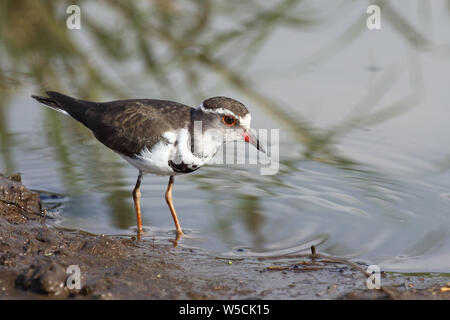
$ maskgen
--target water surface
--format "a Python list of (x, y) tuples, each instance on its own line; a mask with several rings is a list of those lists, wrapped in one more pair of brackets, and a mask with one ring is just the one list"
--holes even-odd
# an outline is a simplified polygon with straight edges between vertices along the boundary
[[(95, 140), (89, 131), (73, 120), (37, 104), (30, 96), (48, 89), (95, 100), (138, 97), (173, 99), (195, 107), (207, 96), (228, 95), (244, 102), (251, 111), (254, 128), (280, 129), (279, 170), (275, 175), (261, 175), (258, 166), (212, 165), (175, 179), (174, 202), (182, 225), (188, 234), (179, 245), (200, 248), (214, 255), (231, 258), (266, 256), (303, 252), (314, 244), (320, 252), (379, 264), (383, 269), (404, 272), (450, 272), (450, 149), (448, 145), (450, 112), (449, 9), (447, 1), (404, 1), (379, 3), (382, 8), (382, 30), (369, 32), (365, 25), (367, 3), (351, 1), (280, 1), (270, 5), (213, 1), (206, 8), (187, 1), (167, 7), (142, 1), (127, 5), (82, 3), (83, 28), (76, 31), (65, 30), (64, 7), (53, 2), (45, 8), (64, 37), (54, 43), (41, 34), (50, 31), (38, 17), (36, 31), (26, 35), (40, 41), (33, 43), (3, 19), (1, 43), (0, 172), (21, 172), (25, 185), (40, 191), (48, 204), (60, 203), (58, 224), (95, 233), (130, 235), (135, 232), (135, 217), (131, 193), (138, 171)], [(168, 178), (147, 175), (142, 184), (143, 221), (149, 238), (168, 240), (173, 236), (173, 223), (164, 199)], [(5, 1), (11, 20), (17, 12), (12, 2)], [(117, 15), (120, 23), (111, 25), (109, 21)], [(191, 12), (194, 19), (179, 12)], [(26, 7), (23, 14), (33, 16)]]

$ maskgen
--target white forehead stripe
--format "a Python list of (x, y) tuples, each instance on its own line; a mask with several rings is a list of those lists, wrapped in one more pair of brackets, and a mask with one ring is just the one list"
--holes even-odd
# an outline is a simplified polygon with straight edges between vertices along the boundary
[(197, 110), (201, 110), (206, 113), (213, 113), (225, 115), (230, 115), (235, 117), (239, 119), (239, 121), (243, 127), (248, 128), (250, 128), (251, 117), (250, 113), (249, 113), (243, 117), (238, 116), (231, 111), (227, 109), (222, 108), (208, 109), (204, 108), (203, 103), (197, 107)]
[(199, 105), (198, 110), (201, 110), (206, 113), (213, 113), (225, 115), (231, 115), (235, 117), (237, 117), (233, 112), (227, 109), (222, 108), (208, 109), (204, 108), (203, 103)]

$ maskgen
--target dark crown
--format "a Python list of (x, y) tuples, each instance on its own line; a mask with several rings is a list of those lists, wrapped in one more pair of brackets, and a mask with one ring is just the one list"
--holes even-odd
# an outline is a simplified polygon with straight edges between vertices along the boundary
[(229, 110), (239, 117), (245, 117), (249, 112), (245, 106), (240, 102), (231, 98), (219, 96), (220, 97), (214, 97), (207, 99), (203, 101), (203, 107), (210, 110), (219, 109), (221, 108)]

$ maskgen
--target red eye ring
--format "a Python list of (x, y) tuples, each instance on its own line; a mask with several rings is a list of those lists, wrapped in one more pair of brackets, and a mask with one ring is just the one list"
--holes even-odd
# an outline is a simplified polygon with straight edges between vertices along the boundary
[(236, 123), (236, 118), (232, 116), (228, 115), (224, 115), (222, 118), (223, 123), (228, 126), (234, 126)]

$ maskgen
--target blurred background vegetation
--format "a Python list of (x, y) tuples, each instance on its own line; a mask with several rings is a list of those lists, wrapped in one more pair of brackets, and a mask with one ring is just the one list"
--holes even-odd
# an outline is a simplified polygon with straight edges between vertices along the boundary
[[(51, 89), (94, 100), (129, 97), (140, 83), (145, 83), (149, 97), (169, 97), (176, 99), (181, 86), (196, 102), (208, 95), (202, 84), (211, 81), (211, 75), (218, 81), (224, 82), (254, 102), (256, 107), (269, 114), (290, 131), (295, 140), (308, 146), (304, 155), (326, 161), (349, 162), (331, 149), (332, 142), (342, 134), (360, 126), (373, 125), (406, 111), (414, 105), (420, 89), (416, 84), (410, 95), (380, 108), (377, 103), (396, 79), (396, 75), (391, 72), (380, 79), (377, 87), (365, 97), (344, 120), (326, 132), (317, 132), (296, 106), (285, 107), (274, 101), (270, 94), (260, 91), (253, 83), (252, 76), (245, 73), (245, 67), (277, 29), (287, 28), (301, 33), (317, 27), (333, 28), (336, 18), (344, 14), (355, 1), (337, 1), (329, 9), (303, 5), (309, 1), (289, 0), (263, 2), (257, 1), (180, 0), (126, 1), (76, 1), (82, 8), (82, 32), (65, 28), (67, 16), (65, 9), (73, 2), (63, 1), (3, 0), (0, 5), (0, 87), (2, 91), (0, 99), (0, 119), (3, 128), (7, 127), (5, 112), (11, 89), (27, 82), (38, 87), (40, 92)], [(419, 50), (428, 50), (432, 45), (425, 35), (418, 31), (387, 1), (370, 1), (382, 7), (384, 23), (389, 23), (412, 46)], [(313, 58), (315, 62), (336, 53), (366, 32), (364, 27), (366, 15), (362, 14), (349, 27), (312, 57), (299, 62), (300, 67)], [(4, 128), (1, 133), (2, 145), (7, 144), (7, 133)], [(372, 112), (375, 106), (379, 107), (376, 112)], [(294, 108), (295, 116), (290, 113)]]

